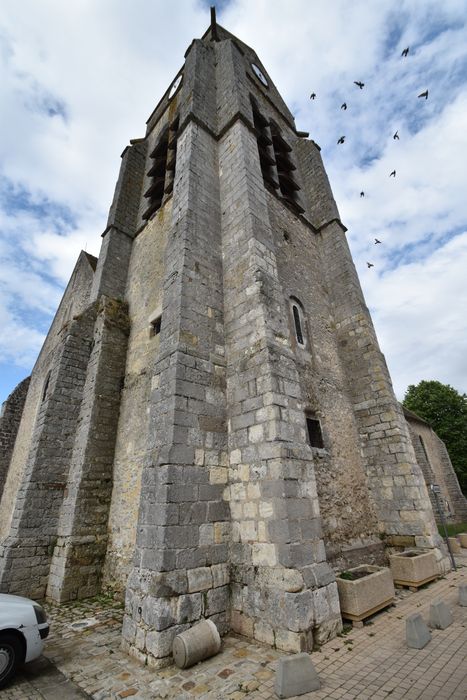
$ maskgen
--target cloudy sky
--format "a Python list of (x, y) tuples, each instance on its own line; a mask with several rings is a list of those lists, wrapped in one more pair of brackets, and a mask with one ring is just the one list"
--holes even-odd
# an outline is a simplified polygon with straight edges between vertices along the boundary
[[(467, 0), (287, 0), (225, 0), (217, 5), (219, 22), (254, 48), (295, 115), (298, 129), (306, 130), (321, 147), (326, 166), (382, 348), (386, 356), (399, 399), (409, 383), (434, 378), (467, 392)], [(193, 37), (200, 37), (209, 24), (209, 3), (201, 0), (67, 0), (1, 0), (0, 15), (0, 403), (30, 371), (81, 248), (97, 256), (122, 152), (129, 139), (144, 135), (145, 121), (183, 62), (183, 54)], [(366, 83), (363, 91), (353, 84), (354, 79)], [(405, 59), (400, 53), (407, 45), (411, 49)], [(428, 88), (428, 100), (416, 97)]]

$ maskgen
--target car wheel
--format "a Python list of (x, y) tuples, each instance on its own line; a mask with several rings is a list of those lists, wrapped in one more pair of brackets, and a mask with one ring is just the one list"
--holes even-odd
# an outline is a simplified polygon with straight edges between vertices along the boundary
[(22, 660), (23, 655), (21, 642), (15, 635), (7, 633), (5, 634), (0, 634), (0, 688), (7, 684), (9, 680), (13, 677), (18, 667)]

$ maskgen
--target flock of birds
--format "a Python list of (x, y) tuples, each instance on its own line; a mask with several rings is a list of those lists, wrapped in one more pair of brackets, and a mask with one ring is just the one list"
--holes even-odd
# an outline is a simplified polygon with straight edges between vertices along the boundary
[[(352, 82), (361, 90), (365, 87), (365, 83), (358, 80)], [(419, 94), (418, 98), (428, 99), (429, 92), (428, 89)], [(401, 53), (401, 57), (406, 58), (409, 53), (410, 47), (406, 47)], [(339, 137), (336, 145), (341, 145), (345, 143), (345, 135)], [(393, 136), (393, 140), (400, 140), (400, 139), (397, 129)], [(343, 102), (340, 109), (346, 111), (348, 107), (346, 102)], [(315, 92), (312, 92), (310, 96), (310, 100), (315, 100), (317, 96)], [(396, 170), (394, 169), (389, 175), (389, 177), (396, 177)], [(374, 244), (377, 245), (383, 242), (375, 237)], [(374, 267), (373, 263), (367, 262), (367, 267), (370, 268)], [(361, 198), (365, 196), (365, 192), (363, 190), (359, 193)]]

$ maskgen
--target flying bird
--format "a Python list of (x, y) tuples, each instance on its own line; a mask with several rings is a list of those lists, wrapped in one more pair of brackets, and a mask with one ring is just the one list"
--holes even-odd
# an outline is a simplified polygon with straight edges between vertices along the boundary
[(374, 267), (374, 264), (373, 264), (369, 262), (366, 263), (368, 268)]
[(390, 173), (389, 177), (393, 176), (394, 178), (396, 175), (396, 170), (394, 170)]
[(345, 136), (341, 136), (338, 141), (337, 144), (344, 144), (345, 138)]
[(341, 109), (345, 110), (343, 111), (347, 110), (347, 105), (345, 102), (341, 105)]
[(360, 89), (364, 89), (363, 88), (365, 84), (363, 82), (359, 81), (354, 81), (354, 84), (358, 86)]
[(396, 131), (393, 136), (394, 141), (395, 140), (399, 140), (399, 138), (398, 131)]
[(365, 195), (364, 191), (361, 191), (360, 193), (360, 197), (364, 197)]
[(375, 244), (381, 244), (381, 241), (376, 238), (375, 239)]
[(409, 47), (408, 47), (404, 49), (401, 54), (401, 57), (407, 57), (409, 52)]
[(310, 99), (314, 100), (316, 97), (316, 93), (313, 92), (312, 94), (311, 92)]
[(428, 88), (427, 90), (418, 95), (418, 98), (423, 98), (428, 99)]

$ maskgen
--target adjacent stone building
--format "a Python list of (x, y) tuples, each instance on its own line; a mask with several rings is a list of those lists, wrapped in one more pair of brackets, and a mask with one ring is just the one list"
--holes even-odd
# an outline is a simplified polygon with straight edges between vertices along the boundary
[(82, 252), (32, 375), (0, 506), (0, 590), (61, 601), (93, 595), (104, 589), (125, 597), (124, 646), (137, 658), (156, 665), (167, 663), (174, 635), (202, 617), (211, 618), (223, 633), (230, 629), (285, 650), (307, 649), (335, 635), (342, 628), (334, 571), (351, 564), (386, 561), (387, 548), (410, 546), (433, 548), (442, 567), (446, 565), (427, 489), (372, 324), (317, 145), (295, 126), (293, 117), (254, 51), (214, 22), (205, 35), (187, 48), (185, 63), (148, 120), (145, 137), (132, 140), (122, 155), (122, 165), (98, 261)]
[[(403, 410), (409, 427), (409, 431), (417, 460), (426, 482), (432, 503), (435, 518), (439, 522), (441, 518), (438, 510), (442, 509), (446, 522), (458, 523), (467, 521), (467, 500), (462, 492), (455, 472), (445, 445), (426, 421), (404, 407)], [(431, 486), (433, 484), (439, 486), (440, 494), (437, 500)]]

